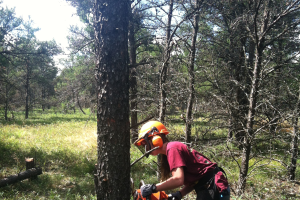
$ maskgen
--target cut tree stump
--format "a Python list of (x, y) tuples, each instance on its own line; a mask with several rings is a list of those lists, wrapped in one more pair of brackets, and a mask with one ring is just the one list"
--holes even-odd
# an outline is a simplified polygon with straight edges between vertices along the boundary
[(16, 175), (13, 175), (9, 177), (5, 178), (1, 180), (0, 181), (0, 187), (2, 187), (15, 183), (34, 176), (41, 175), (42, 173), (42, 168), (31, 168), (33, 169), (29, 169), (24, 172), (22, 172)]
[[(26, 170), (28, 170), (36, 167), (35, 166), (34, 158), (25, 158), (26, 168)], [(37, 179), (37, 176), (31, 176), (30, 179), (31, 180)]]
[(25, 158), (26, 168), (26, 170), (36, 167), (33, 165), (35, 165), (34, 162), (34, 158)]

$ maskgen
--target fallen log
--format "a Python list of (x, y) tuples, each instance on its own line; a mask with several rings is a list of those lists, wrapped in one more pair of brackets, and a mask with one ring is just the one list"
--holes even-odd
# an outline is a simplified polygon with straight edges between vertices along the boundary
[(0, 181), (0, 187), (3, 187), (17, 182), (39, 175), (43, 174), (42, 173), (42, 168), (32, 168), (20, 173), (19, 174), (10, 176), (1, 180)]

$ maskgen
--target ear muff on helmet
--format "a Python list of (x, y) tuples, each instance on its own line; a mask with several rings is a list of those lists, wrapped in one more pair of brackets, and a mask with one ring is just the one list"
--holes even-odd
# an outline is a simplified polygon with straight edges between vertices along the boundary
[(163, 145), (163, 141), (161, 137), (157, 135), (155, 135), (154, 137), (153, 135), (152, 142), (152, 143), (154, 147), (159, 147), (160, 149)]
[(169, 133), (165, 126), (160, 122), (158, 121), (150, 121), (146, 123), (141, 127), (141, 128), (139, 132), (138, 138), (134, 143), (134, 145), (139, 146), (141, 145), (145, 138), (145, 136), (148, 137), (153, 137), (155, 135), (162, 134), (167, 135)]

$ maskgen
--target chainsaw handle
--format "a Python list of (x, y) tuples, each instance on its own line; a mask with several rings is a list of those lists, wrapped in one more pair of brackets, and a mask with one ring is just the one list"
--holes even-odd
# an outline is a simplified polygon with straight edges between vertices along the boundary
[(145, 182), (142, 180), (140, 180), (140, 183), (139, 188), (141, 188), (141, 186), (145, 185)]
[[(139, 188), (141, 188), (141, 186), (145, 185), (145, 182), (142, 180), (140, 180), (140, 183)], [(146, 198), (146, 200), (150, 200), (150, 196), (144, 197)]]

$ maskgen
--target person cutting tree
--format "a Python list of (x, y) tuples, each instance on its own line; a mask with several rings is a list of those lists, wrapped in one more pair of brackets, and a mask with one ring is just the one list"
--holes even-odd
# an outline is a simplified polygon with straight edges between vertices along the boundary
[(197, 194), (197, 200), (230, 200), (230, 190), (227, 179), (224, 175), (225, 174), (224, 170), (218, 167), (216, 163), (212, 162), (202, 154), (182, 143), (177, 141), (169, 142), (166, 136), (169, 133), (165, 126), (159, 121), (149, 121), (141, 127), (138, 138), (134, 143), (137, 146), (141, 146), (145, 148), (145, 152), (157, 147), (159, 148), (149, 154), (155, 156), (161, 154), (160, 170), (161, 174), (162, 182), (155, 184), (148, 184), (141, 186), (140, 190), (143, 197), (147, 197), (156, 192), (174, 189), (181, 187), (181, 189), (174, 193), (168, 195), (168, 199), (175, 200), (173, 199), (179, 200), (192, 191), (195, 190)]

